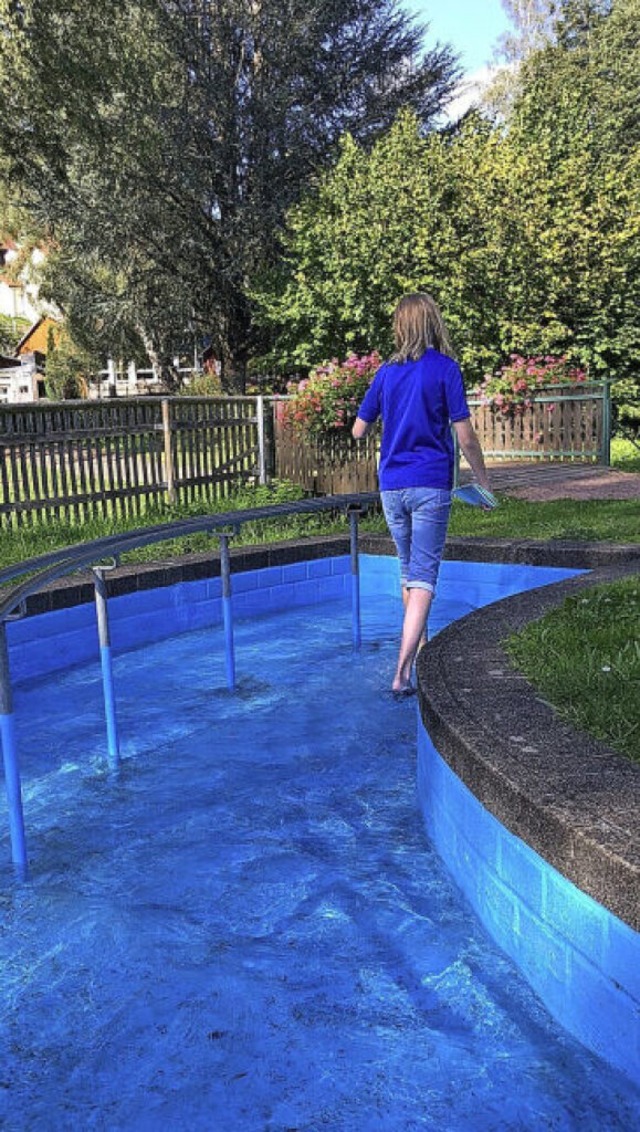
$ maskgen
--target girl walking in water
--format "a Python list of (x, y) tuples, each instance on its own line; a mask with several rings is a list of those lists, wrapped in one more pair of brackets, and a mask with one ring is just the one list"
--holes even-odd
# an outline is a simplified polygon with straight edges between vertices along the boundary
[(453, 356), (444, 321), (435, 301), (426, 293), (407, 294), (398, 304), (394, 316), (395, 353), (379, 369), (360, 406), (352, 432), (355, 439), (363, 438), (377, 419), (382, 417), (383, 429), (379, 470), (379, 481), (384, 515), (399, 556), (404, 613), (402, 636), (392, 691), (400, 698), (414, 693), (410, 672), (423, 639), (444, 548), (450, 511), (454, 469), (453, 425), (461, 449), (479, 485), (490, 488), (481, 448), (471, 422), (461, 372)]

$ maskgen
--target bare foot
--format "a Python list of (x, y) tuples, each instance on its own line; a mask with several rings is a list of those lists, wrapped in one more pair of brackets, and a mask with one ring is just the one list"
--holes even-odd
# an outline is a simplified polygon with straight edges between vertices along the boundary
[(403, 699), (414, 695), (416, 692), (415, 686), (410, 683), (406, 684), (401, 684), (394, 681), (392, 688), (392, 693), (395, 699)]

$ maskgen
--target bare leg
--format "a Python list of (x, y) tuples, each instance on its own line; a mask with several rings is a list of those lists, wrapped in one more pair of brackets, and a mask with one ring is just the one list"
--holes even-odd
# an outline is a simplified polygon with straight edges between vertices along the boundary
[[(404, 610), (406, 611), (410, 591), (411, 590), (404, 586), (402, 588), (402, 599)], [(427, 643), (426, 628), (426, 620), (424, 629), (417, 648), (417, 654), (421, 651), (422, 647)]]
[(428, 615), (433, 596), (431, 591), (415, 587), (406, 591), (405, 611), (401, 641), (396, 672), (392, 684), (392, 691), (402, 691), (410, 684), (411, 670), (421, 642), (424, 638)]

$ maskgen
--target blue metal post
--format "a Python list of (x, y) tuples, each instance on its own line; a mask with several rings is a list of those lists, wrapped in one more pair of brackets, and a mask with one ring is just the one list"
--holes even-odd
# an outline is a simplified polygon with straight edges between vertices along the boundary
[(360, 592), (359, 560), (358, 543), (358, 529), (359, 509), (349, 509), (351, 566), (352, 616), (352, 633), (354, 649), (358, 650), (361, 646)]
[(0, 734), (2, 747), (5, 781), (8, 803), (12, 860), (21, 879), (26, 878), (28, 867), (20, 775), (16, 743), (8, 649), (6, 634), (6, 625), (3, 620), (0, 624)]
[(102, 676), (107, 734), (108, 762), (111, 768), (116, 769), (120, 762), (120, 756), (113, 676), (112, 655), (108, 620), (107, 599), (104, 568), (95, 566), (93, 569)]
[(233, 691), (235, 687), (235, 665), (231, 589), (231, 577), (229, 547), (229, 535), (225, 533), (219, 533), (220, 544), (222, 591), (222, 600), (225, 646), (225, 658), (227, 681), (228, 688)]

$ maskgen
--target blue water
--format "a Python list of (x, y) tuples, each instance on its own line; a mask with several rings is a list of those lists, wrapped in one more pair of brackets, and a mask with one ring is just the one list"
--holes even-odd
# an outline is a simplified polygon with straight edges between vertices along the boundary
[[(16, 695), (33, 882), (19, 888), (1, 866), (0, 1118), (7, 1129), (246, 1132), (371, 1132), (510, 1130), (634, 1130), (640, 1127), (640, 1092), (585, 1051), (552, 1021), (512, 965), (496, 950), (454, 886), (424, 834), (415, 791), (416, 702), (395, 703), (386, 693), (395, 654), (399, 612), (395, 599), (381, 597), (364, 602), (364, 648), (358, 657), (351, 651), (349, 609), (341, 601), (239, 624), (237, 632), (238, 695), (224, 691), (223, 648), (218, 628), (184, 635), (118, 656), (115, 671), (125, 762), (118, 778), (107, 775), (98, 665), (76, 668)], [(4, 801), (0, 815), (2, 862), (8, 855)]]

